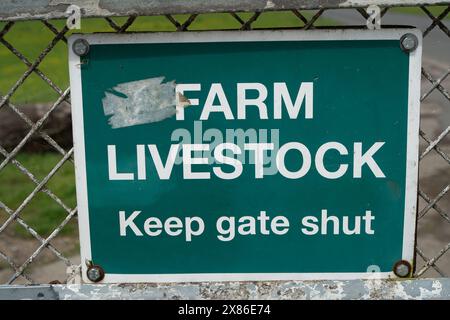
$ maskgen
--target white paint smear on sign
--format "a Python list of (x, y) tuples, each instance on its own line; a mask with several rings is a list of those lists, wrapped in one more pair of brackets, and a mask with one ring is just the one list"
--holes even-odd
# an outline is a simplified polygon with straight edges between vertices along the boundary
[(175, 115), (176, 111), (176, 96), (175, 92), (176, 86), (175, 81), (163, 82), (165, 77), (156, 77), (147, 79), (130, 82), (122, 83), (105, 92), (105, 96), (102, 101), (105, 116), (110, 116), (109, 123), (112, 128), (119, 128), (148, 123), (161, 121)]

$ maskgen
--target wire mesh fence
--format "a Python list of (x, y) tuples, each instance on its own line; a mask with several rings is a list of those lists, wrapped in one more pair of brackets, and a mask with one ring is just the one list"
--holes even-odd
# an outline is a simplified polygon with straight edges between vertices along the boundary
[[(67, 37), (71, 32), (63, 19), (44, 18), (16, 21), (18, 17), (6, 18), (2, 12), (0, 26), (0, 264), (0, 284), (29, 284), (72, 281), (79, 269), (77, 221), (73, 167), (73, 152), (70, 116), (70, 93), (67, 70)], [(425, 0), (415, 7), (398, 7), (395, 0), (391, 5), (381, 7), (381, 26), (408, 25), (420, 28), (425, 38), (422, 77), (421, 109), (419, 203), (417, 232), (415, 277), (450, 277), (450, 138), (450, 98), (449, 89), (450, 57), (449, 2), (444, 1), (439, 5), (428, 5)], [(81, 32), (112, 32), (163, 31), (186, 32), (194, 30), (217, 30), (230, 29), (247, 31), (265, 28), (287, 28), (303, 30), (318, 28), (366, 28), (367, 12), (363, 6), (342, 9), (323, 6), (319, 8), (268, 11), (244, 12), (221, 12), (220, 8), (199, 10), (191, 14), (175, 15), (141, 16), (139, 11), (125, 17), (106, 16), (99, 18), (82, 18)]]

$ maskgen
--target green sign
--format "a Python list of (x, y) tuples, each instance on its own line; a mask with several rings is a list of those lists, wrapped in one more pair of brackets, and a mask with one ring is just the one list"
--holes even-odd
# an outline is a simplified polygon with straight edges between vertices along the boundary
[[(103, 282), (148, 282), (254, 280), (340, 279), (394, 276), (393, 267), (401, 260), (413, 265), (417, 184), (421, 35), (416, 29), (375, 30), (211, 32), (77, 35), (71, 37), (69, 54), (78, 204), (82, 261), (89, 261), (105, 273)], [(83, 265), (84, 281), (99, 279), (85, 276), (89, 265)], [(405, 47), (400, 44), (405, 34), (409, 35)]]

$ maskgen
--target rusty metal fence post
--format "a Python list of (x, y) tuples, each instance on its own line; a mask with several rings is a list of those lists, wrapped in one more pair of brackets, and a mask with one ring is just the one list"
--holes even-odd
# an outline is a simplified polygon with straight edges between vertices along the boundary
[[(417, 264), (413, 279), (402, 281), (383, 281), (379, 280), (343, 281), (181, 284), (153, 286), (85, 285), (77, 283), (78, 262), (69, 257), (76, 252), (76, 240), (65, 235), (64, 230), (76, 221), (77, 211), (76, 204), (70, 204), (51, 187), (52, 179), (65, 168), (73, 166), (73, 147), (62, 143), (55, 138), (51, 124), (57, 122), (61, 113), (70, 116), (70, 91), (66, 81), (59, 79), (61, 74), (67, 76), (66, 63), (58, 73), (51, 61), (56, 50), (66, 53), (67, 36), (71, 31), (66, 25), (68, 2), (27, 0), (19, 2), (7, 0), (0, 3), (0, 60), (0, 103), (0, 299), (19, 298), (53, 299), (114, 298), (252, 298), (363, 299), (450, 298), (450, 138), (450, 80), (450, 1), (426, 0), (375, 0), (370, 3), (381, 7), (381, 27), (396, 25), (408, 25), (420, 28), (424, 36), (424, 62), (422, 70), (419, 203), (416, 255)], [(74, 0), (70, 3), (81, 8), (82, 23), (96, 20), (88, 32), (103, 31), (108, 27), (110, 32), (157, 31), (163, 28), (179, 32), (216, 28), (205, 26), (204, 19), (214, 22), (216, 18), (227, 19), (227, 28), (250, 32), (254, 29), (286, 27), (305, 30), (324, 27), (341, 28), (366, 28), (367, 12), (367, 1), (284, 0), (232, 1), (217, 0), (192, 1), (188, 0), (140, 2), (115, 0), (110, 2)], [(37, 139), (50, 150), (56, 159), (45, 174), (36, 174), (26, 164), (31, 162), (20, 155)], [(25, 212), (37, 197), (46, 197), (61, 218), (51, 223), (51, 230), (42, 231)], [(32, 81), (50, 90), (51, 103), (38, 113), (29, 112), (37, 105), (24, 107), (23, 90), (42, 90), (28, 84)], [(48, 283), (53, 280), (51, 270), (46, 279), (39, 271), (52, 261), (60, 261), (59, 269), (68, 270), (66, 278), (60, 280), (60, 284), (32, 286), (25, 285)], [(1, 197), (7, 194), (14, 194), (19, 185), (13, 183), (16, 176), (29, 181), (32, 186), (16, 197), (21, 200), (11, 204)], [(5, 114), (13, 115), (20, 124), (24, 135), (6, 140), (10, 117)], [(68, 253), (64, 248), (64, 240), (74, 243)], [(156, 17), (158, 23), (146, 24), (147, 17)], [(25, 45), (28, 37), (33, 37), (32, 46)], [(279, 13), (278, 20), (264, 18)], [(25, 237), (27, 241), (15, 241), (15, 236)], [(96, 29), (100, 20), (104, 23), (100, 30)]]

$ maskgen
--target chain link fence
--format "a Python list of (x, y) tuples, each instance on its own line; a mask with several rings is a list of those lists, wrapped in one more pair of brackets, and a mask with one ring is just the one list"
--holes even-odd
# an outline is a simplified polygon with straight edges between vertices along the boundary
[[(20, 8), (7, 1), (0, 5), (0, 232), (0, 284), (9, 285), (58, 282), (63, 283), (74, 281), (80, 263), (78, 255), (77, 213), (73, 172), (73, 148), (71, 144), (70, 99), (67, 70), (67, 37), (71, 32), (65, 22), (67, 4), (56, 7), (37, 7), (32, 1)], [(450, 277), (450, 138), (450, 95), (449, 91), (450, 55), (450, 1), (420, 1), (372, 1), (381, 7), (381, 27), (408, 25), (420, 28), (424, 36), (424, 56), (422, 72), (419, 203), (417, 233), (415, 277)], [(233, 29), (247, 31), (263, 28), (287, 28), (303, 30), (328, 27), (337, 28), (366, 28), (367, 12), (367, 1), (355, 1), (352, 5), (330, 1), (267, 1), (261, 6), (257, 0), (251, 5), (243, 1), (233, 7), (233, 0), (228, 4), (212, 1), (211, 6), (194, 4), (189, 7), (190, 1), (175, 1), (179, 6), (157, 4), (154, 9), (148, 5), (103, 9), (89, 7), (83, 11), (83, 1), (79, 1), (82, 9), (81, 32), (107, 31), (121, 33), (141, 31), (165, 31), (188, 32), (192, 30)], [(415, 7), (400, 7), (401, 3)]]

